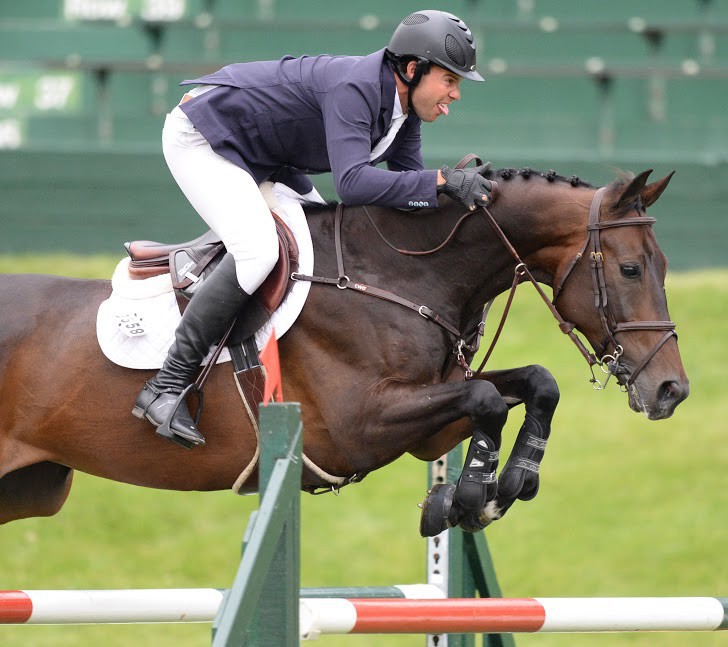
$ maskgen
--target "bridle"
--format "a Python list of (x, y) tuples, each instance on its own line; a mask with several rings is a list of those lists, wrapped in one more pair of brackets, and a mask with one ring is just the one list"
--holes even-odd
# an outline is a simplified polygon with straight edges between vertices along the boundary
[(590, 254), (595, 306), (597, 310), (606, 336), (600, 346), (600, 356), (611, 343), (614, 353), (602, 355), (599, 365), (608, 368), (607, 376), (627, 372), (618, 362), (625, 349), (617, 342), (616, 335), (626, 332), (651, 330), (666, 331), (662, 337), (641, 360), (628, 376), (624, 383), (626, 387), (631, 387), (637, 377), (664, 344), (673, 336), (677, 337), (674, 322), (668, 320), (617, 322), (609, 305), (604, 266), (604, 255), (601, 245), (600, 232), (605, 229), (628, 226), (653, 226), (655, 218), (640, 215), (607, 222), (600, 222), (600, 207), (606, 188), (602, 187), (595, 192), (591, 203), (587, 228), (588, 235), (583, 247), (573, 260), (554, 290), (553, 303), (557, 300), (567, 279), (578, 262), (591, 245)]
[[(617, 342), (616, 335), (626, 332), (651, 330), (666, 331), (663, 336), (628, 375), (623, 384), (625, 388), (631, 387), (637, 377), (664, 344), (673, 336), (677, 337), (674, 321), (641, 321), (617, 322), (609, 305), (600, 232), (605, 229), (628, 226), (652, 226), (655, 221), (652, 217), (640, 216), (605, 222), (600, 222), (600, 207), (607, 187), (602, 187), (595, 192), (591, 202), (587, 227), (587, 237), (580, 251), (576, 254), (554, 290), (553, 300), (549, 299), (519, 256), (487, 208), (482, 209), (490, 223), (516, 262), (515, 276), (510, 295), (496, 335), (499, 334), (521, 277), (526, 276), (534, 286), (558, 322), (561, 330), (570, 337), (586, 360), (592, 373), (591, 382), (597, 390), (604, 389), (611, 375), (624, 375), (629, 372), (619, 361), (624, 351), (623, 346)], [(573, 270), (589, 249), (595, 306), (598, 312), (605, 336), (597, 352), (601, 357), (589, 352), (574, 332), (575, 325), (564, 320), (554, 306), (562, 291), (563, 287)], [(595, 377), (593, 368), (597, 364), (608, 377), (602, 383)], [(497, 335), (477, 372), (481, 372), (497, 340)], [(611, 354), (605, 353), (610, 344), (613, 350)]]
[[(473, 371), (466, 360), (464, 351), (476, 352), (478, 342), (483, 333), (485, 317), (491, 304), (486, 305), (483, 318), (474, 335), (476, 343), (468, 344), (458, 329), (433, 309), (378, 287), (351, 280), (345, 273), (341, 239), (344, 204), (337, 205), (335, 217), (335, 246), (337, 261), (338, 277), (309, 276), (298, 273), (291, 274), (291, 279), (334, 285), (340, 289), (350, 289), (406, 307), (440, 326), (456, 338), (454, 351), (467, 379), (477, 378), (482, 372), (498, 340), (511, 306), (517, 287), (525, 277), (530, 281), (556, 320), (562, 332), (568, 335), (589, 365), (592, 376), (590, 381), (598, 391), (604, 389), (611, 375), (624, 375), (629, 373), (619, 361), (625, 349), (616, 341), (616, 335), (629, 331), (666, 330), (665, 334), (644, 357), (623, 383), (625, 387), (630, 387), (640, 373), (659, 350), (672, 336), (677, 336), (673, 321), (644, 321), (616, 322), (609, 305), (600, 236), (601, 230), (625, 226), (650, 226), (655, 222), (654, 218), (641, 216), (600, 223), (600, 207), (606, 188), (602, 187), (595, 192), (590, 208), (586, 241), (572, 261), (554, 289), (553, 299), (549, 299), (488, 209), (483, 206), (479, 208), (516, 263), (513, 282), (498, 328), (478, 369)], [(575, 324), (565, 321), (554, 305), (573, 270), (589, 249), (596, 307), (606, 336), (598, 352), (601, 358), (589, 351), (575, 332)], [(444, 241), (433, 249), (421, 251), (400, 249), (389, 243), (376, 225), (367, 209), (363, 206), (364, 211), (380, 238), (391, 248), (401, 254), (413, 256), (431, 255), (441, 250), (449, 243), (465, 220), (479, 211), (468, 211), (460, 218)], [(596, 364), (607, 376), (602, 383), (596, 378), (593, 368)], [(611, 343), (613, 351), (610, 355), (605, 352)]]

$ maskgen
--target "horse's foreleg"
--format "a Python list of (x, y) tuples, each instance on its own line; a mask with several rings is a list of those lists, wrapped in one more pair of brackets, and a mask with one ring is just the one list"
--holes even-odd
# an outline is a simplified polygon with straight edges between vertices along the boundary
[[(500, 438), (500, 429), (497, 438), (492, 437), (492, 432), (487, 434), (476, 424), (469, 445), (464, 464), (463, 469), (453, 492), (453, 504), (447, 519), (450, 525), (459, 525), (465, 530), (473, 532), (480, 529), (478, 521), (481, 512), (488, 504), (494, 500), (499, 487), (496, 472), (499, 460)], [(499, 426), (501, 429), (505, 421), (505, 415), (503, 421)], [(507, 417), (507, 408), (504, 413)]]
[(445, 529), (459, 524), (465, 529), (473, 531), (483, 527), (478, 521), (482, 510), (496, 497), (497, 487), (496, 471), (501, 440), (501, 432), (508, 415), (508, 406), (492, 383), (475, 380), (449, 386), (461, 395), (447, 411), (453, 420), (468, 416), (472, 424), (472, 434), (463, 470), (457, 484), (447, 484), (431, 489), (424, 503), (420, 531), (425, 536), (435, 535)]
[(498, 491), (495, 500), (483, 511), (482, 520), (489, 523), (493, 520), (501, 518), (517, 499), (528, 501), (536, 496), (540, 485), (539, 468), (544, 454), (554, 412), (559, 400), (559, 390), (554, 378), (545, 368), (535, 365), (520, 368), (486, 373), (483, 378), (493, 383), (504, 398), (513, 398), (524, 403), (526, 411), (525, 418), (517, 437), (512, 451), (498, 478)]

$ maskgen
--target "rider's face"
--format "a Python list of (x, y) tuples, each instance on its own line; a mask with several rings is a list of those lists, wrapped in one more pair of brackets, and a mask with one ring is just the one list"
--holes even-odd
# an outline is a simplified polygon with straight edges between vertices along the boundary
[[(432, 122), (440, 116), (449, 114), (449, 104), (460, 99), (460, 84), (462, 77), (439, 66), (432, 64), (428, 74), (424, 74), (419, 83), (411, 92), (412, 103), (418, 117), (425, 122)], [(407, 72), (414, 73), (415, 62), (411, 62)]]

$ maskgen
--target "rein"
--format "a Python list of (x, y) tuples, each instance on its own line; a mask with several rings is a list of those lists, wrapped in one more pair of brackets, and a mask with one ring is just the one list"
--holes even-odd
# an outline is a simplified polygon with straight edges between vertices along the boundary
[[(608, 304), (606, 280), (600, 236), (600, 230), (626, 226), (650, 226), (655, 222), (654, 218), (641, 216), (600, 223), (600, 206), (607, 187), (602, 187), (595, 192), (591, 203), (585, 243), (570, 264), (554, 290), (554, 299), (549, 299), (489, 210), (485, 206), (479, 207), (486, 219), (516, 263), (513, 280), (502, 316), (490, 345), (478, 368), (473, 372), (465, 357), (464, 350), (474, 352), (483, 333), (485, 317), (492, 302), (486, 304), (482, 321), (475, 331), (475, 343), (469, 346), (458, 329), (427, 305), (417, 303), (387, 290), (359, 282), (353, 282), (345, 273), (341, 240), (341, 227), (343, 219), (344, 204), (338, 203), (335, 215), (335, 243), (338, 277), (333, 278), (292, 273), (290, 278), (294, 281), (302, 280), (335, 286), (340, 289), (352, 289), (408, 308), (440, 326), (455, 338), (454, 350), (458, 364), (464, 371), (466, 379), (474, 379), (480, 376), (502, 332), (518, 286), (525, 277), (532, 284), (558, 324), (560, 330), (569, 337), (589, 365), (592, 376), (590, 380), (596, 390), (604, 389), (611, 375), (627, 372), (618, 362), (625, 349), (615, 339), (616, 334), (630, 331), (663, 330), (668, 331), (638, 364), (624, 383), (626, 387), (631, 387), (637, 377), (659, 350), (673, 336), (677, 336), (673, 321), (650, 321), (616, 322)], [(601, 345), (601, 359), (589, 351), (575, 332), (575, 324), (565, 320), (555, 307), (555, 303), (572, 271), (591, 245), (592, 249), (590, 255), (596, 308), (606, 335)], [(445, 248), (451, 241), (465, 220), (477, 211), (467, 211), (456, 223), (450, 233), (443, 242), (430, 250), (416, 251), (397, 248), (387, 240), (377, 226), (367, 209), (362, 207), (377, 234), (388, 247), (401, 254), (411, 256), (431, 255)], [(596, 379), (593, 368), (596, 364), (608, 377), (602, 382)], [(614, 349), (612, 354), (604, 353), (610, 342)], [(467, 156), (460, 164), (467, 163)]]

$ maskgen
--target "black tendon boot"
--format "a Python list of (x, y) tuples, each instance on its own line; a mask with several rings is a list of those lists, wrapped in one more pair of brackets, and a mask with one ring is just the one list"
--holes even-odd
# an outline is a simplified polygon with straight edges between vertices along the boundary
[[(137, 397), (132, 414), (139, 418), (145, 418), (154, 425), (161, 428), (158, 433), (186, 447), (205, 445), (205, 440), (191, 416), (185, 400), (181, 395), (192, 382), (201, 363), (212, 347), (220, 341), (250, 297), (238, 284), (233, 257), (228, 252), (210, 275), (206, 277), (185, 310), (175, 333), (175, 340), (162, 367), (156, 376), (146, 383)], [(173, 435), (166, 434), (168, 428)], [(184, 440), (179, 442), (174, 436)]]

